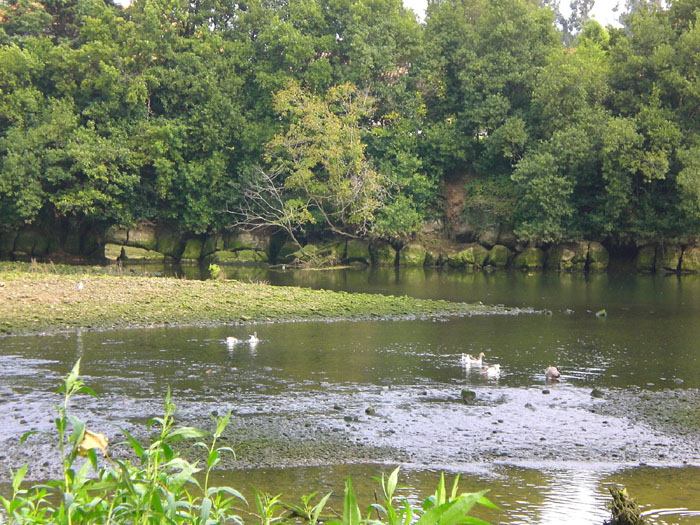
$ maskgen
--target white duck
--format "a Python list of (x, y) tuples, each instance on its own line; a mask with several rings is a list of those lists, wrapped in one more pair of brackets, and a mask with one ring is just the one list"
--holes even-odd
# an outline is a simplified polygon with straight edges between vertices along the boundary
[(485, 353), (481, 352), (478, 357), (474, 357), (469, 354), (462, 354), (461, 360), (463, 365), (468, 366), (481, 366), (482, 364), (483, 357), (485, 357)]
[(257, 332), (255, 332), (249, 337), (248, 342), (249, 344), (253, 345), (257, 345), (260, 341), (258, 337), (257, 336)]
[(500, 364), (493, 364), (495, 365), (488, 366), (483, 368), (482, 370), (488, 379), (496, 379), (500, 377)]
[(558, 379), (561, 375), (557, 368), (554, 366), (549, 366), (545, 371), (545, 377), (546, 381), (557, 381)]
[(241, 342), (240, 340), (235, 337), (231, 336), (230, 336), (226, 338), (226, 344), (231, 348)]

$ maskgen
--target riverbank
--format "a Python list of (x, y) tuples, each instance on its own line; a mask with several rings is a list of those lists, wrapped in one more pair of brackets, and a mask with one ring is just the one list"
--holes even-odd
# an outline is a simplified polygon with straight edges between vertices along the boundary
[(203, 325), (324, 320), (401, 319), (413, 317), (508, 313), (508, 309), (483, 305), (372, 294), (358, 294), (222, 280), (194, 281), (172, 278), (112, 274), (117, 270), (98, 267), (71, 267), (37, 264), (2, 263), (0, 270), (0, 335), (14, 335), (83, 330), (180, 325)]
[[(466, 403), (459, 398), (457, 390), (408, 388), (358, 391), (350, 398), (319, 393), (304, 413), (280, 409), (258, 414), (239, 413), (223, 437), (236, 448), (236, 468), (296, 467), (314, 465), (367, 462), (409, 464), (420, 469), (439, 464), (450, 470), (469, 472), (496, 464), (533, 468), (575, 468), (583, 464), (596, 468), (628, 469), (643, 465), (662, 467), (700, 466), (700, 456), (696, 446), (700, 431), (697, 406), (700, 401), (698, 389), (683, 390), (647, 391), (635, 389), (608, 389), (599, 392), (600, 397), (590, 395), (589, 390), (565, 385), (548, 385), (546, 396), (541, 387), (504, 390), (490, 387), (476, 388), (477, 400)], [(199, 407), (190, 414), (184, 409), (180, 415), (190, 424), (196, 424)], [(369, 416), (364, 410), (371, 405), (376, 412)], [(552, 421), (558, 421), (557, 432), (552, 432)], [(430, 422), (441, 421), (438, 427)]]

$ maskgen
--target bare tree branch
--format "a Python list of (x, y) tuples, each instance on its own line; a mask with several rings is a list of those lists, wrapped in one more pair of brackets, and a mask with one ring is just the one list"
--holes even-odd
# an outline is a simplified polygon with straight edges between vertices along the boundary
[(278, 181), (282, 172), (281, 167), (269, 173), (260, 168), (256, 168), (256, 177), (243, 192), (243, 201), (240, 208), (236, 210), (231, 210), (227, 207), (225, 211), (235, 217), (233, 225), (248, 231), (253, 231), (265, 228), (276, 228), (285, 232), (291, 239), (303, 252), (303, 248), (296, 235), (299, 232), (303, 232), (303, 228), (295, 216), (294, 209), (288, 205), (284, 193), (284, 186)]

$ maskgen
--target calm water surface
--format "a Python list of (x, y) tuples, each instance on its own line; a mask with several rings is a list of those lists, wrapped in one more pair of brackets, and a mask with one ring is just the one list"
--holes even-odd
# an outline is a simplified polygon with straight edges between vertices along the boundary
[[(171, 388), (179, 408), (206, 418), (211, 411), (233, 410), (237, 417), (257, 419), (280, 414), (299, 425), (310, 420), (354, 443), (393, 447), (403, 451), (403, 482), (412, 489), (403, 493), (418, 502), (434, 491), (440, 470), (462, 474), (462, 490), (492, 489), (491, 497), (503, 510), (479, 514), (486, 520), (505, 523), (601, 523), (606, 518), (607, 486), (624, 483), (645, 508), (700, 508), (700, 473), (699, 464), (697, 446), (668, 452), (679, 445), (665, 436), (632, 421), (611, 421), (588, 410), (596, 402), (589, 395), (592, 388), (688, 389), (700, 387), (700, 278), (616, 274), (592, 276), (518, 273), (468, 274), (418, 270), (279, 271), (229, 268), (229, 277), (287, 285), (499, 304), (551, 311), (551, 315), (483, 316), (435, 321), (299, 323), (246, 327), (184, 328), (115, 331), (0, 340), (0, 412), (10, 416), (0, 431), (0, 446), (9, 444), (28, 429), (50, 430), (51, 392), (79, 356), (85, 381), (102, 396), (98, 404), (86, 404), (82, 416), (118, 436), (118, 425), (137, 424), (160, 412), (166, 388)], [(368, 499), (376, 486), (367, 484), (369, 476), (390, 471), (395, 464), (335, 464), (326, 460), (322, 466), (238, 470), (221, 474), (225, 481), (240, 486), (254, 485), (289, 495), (331, 490), (340, 498), (345, 477), (351, 474), (358, 491)], [(499, 381), (488, 380), (478, 371), (462, 367), (460, 354), (483, 352), (487, 362), (503, 366)], [(229, 335), (244, 338), (255, 329), (262, 341), (258, 346), (239, 345), (231, 352), (222, 341)], [(565, 376), (559, 385), (544, 385), (542, 370), (555, 363)], [(453, 401), (465, 387), (476, 391), (481, 404), (470, 408)], [(654, 517), (655, 523), (700, 523), (700, 519), (671, 513)], [(363, 410), (371, 404), (379, 416), (370, 419)], [(594, 316), (602, 308), (608, 312), (607, 319)], [(651, 457), (655, 446), (667, 453)]]

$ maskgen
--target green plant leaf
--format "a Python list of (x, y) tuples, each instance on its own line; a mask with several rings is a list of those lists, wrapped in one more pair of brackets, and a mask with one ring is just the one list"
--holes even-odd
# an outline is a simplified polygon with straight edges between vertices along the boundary
[(88, 461), (83, 463), (83, 464), (77, 473), (73, 480), (73, 491), (78, 492), (84, 485), (86, 481), (90, 465), (90, 461)]
[(262, 518), (265, 512), (265, 509), (263, 504), (262, 497), (261, 498), (262, 493), (259, 492), (256, 487), (253, 486), (254, 496), (256, 505), (258, 512)]
[(441, 472), (440, 479), (437, 490), (436, 494), (436, 498), (435, 505), (439, 506), (447, 502), (446, 493), (445, 483), (444, 476), (444, 472)]
[(40, 431), (34, 430), (26, 432), (21, 436), (20, 442), (20, 445), (24, 443), (29, 437), (35, 434), (40, 433)]
[(18, 492), (21, 484), (26, 474), (28, 468), (28, 464), (24, 464), (16, 473), (14, 473), (12, 481), (13, 492)]
[(413, 511), (407, 500), (403, 500), (404, 510), (404, 522), (403, 520), (404, 525), (408, 525), (412, 522), (413, 516)]
[[(500, 508), (484, 496), (481, 496), (477, 501), (478, 504), (494, 510), (500, 510)], [(487, 490), (480, 492), (483, 494), (487, 493), (489, 491)]]
[(177, 508), (174, 494), (169, 491), (165, 491), (165, 494), (168, 505), (167, 511), (167, 515), (170, 519), (174, 518)]
[(188, 482), (199, 486), (199, 482), (194, 478), (194, 474), (200, 471), (196, 466), (182, 458), (177, 457), (165, 464), (167, 469), (174, 469), (179, 471), (168, 476), (168, 488), (173, 491), (177, 491), (183, 484)]
[(212, 506), (212, 500), (207, 497), (204, 497), (200, 509), (200, 519), (206, 523), (210, 514)]
[(426, 512), (417, 523), (417, 525), (428, 525), (435, 524), (444, 525), (458, 523), (462, 521), (473, 507), (489, 490), (485, 490), (477, 493), (466, 493), (461, 495), (456, 500), (435, 506)]
[(214, 494), (224, 493), (229, 494), (243, 501), (247, 506), (248, 503), (244, 496), (238, 491), (230, 487), (225, 486), (223, 487), (213, 487), (209, 488), (206, 495), (211, 498)]
[(318, 522), (319, 517), (328, 500), (332, 493), (330, 492), (324, 496), (312, 509), (311, 514), (311, 524), (314, 525)]
[(174, 440), (183, 439), (200, 438), (209, 436), (211, 434), (203, 430), (198, 429), (194, 427), (179, 427), (174, 430), (168, 435), (169, 440), (176, 441)]
[(75, 364), (73, 368), (65, 380), (65, 386), (70, 392), (70, 390), (78, 379), (80, 371), (80, 365), (81, 359), (79, 358)]
[(127, 438), (128, 442), (135, 454), (141, 461), (145, 461), (145, 452), (143, 448), (139, 443), (128, 431), (121, 427), (119, 427), (122, 432)]
[(343, 518), (342, 521), (343, 525), (360, 525), (361, 519), (360, 510), (352, 487), (352, 483), (349, 476), (346, 481)]
[(68, 513), (70, 513), (70, 509), (74, 502), (75, 498), (74, 494), (70, 492), (65, 492), (64, 495), (63, 502), (64, 506)]
[(121, 480), (105, 480), (103, 481), (98, 481), (93, 483), (88, 487), (86, 489), (93, 492), (108, 492), (123, 488)]
[(228, 425), (230, 420), (231, 415), (231, 411), (229, 410), (226, 415), (222, 416), (217, 419), (217, 425), (215, 433), (215, 437), (219, 437), (223, 432)]
[(91, 465), (92, 465), (95, 472), (98, 472), (97, 455), (96, 457), (95, 449), (89, 449), (87, 452), (87, 456)]
[(398, 481), (398, 476), (400, 468), (401, 467), (397, 467), (390, 475), (387, 482), (387, 491), (388, 499), (392, 500)]
[(70, 441), (77, 445), (82, 441), (84, 434), (85, 428), (85, 424), (80, 420), (74, 416), (69, 414), (65, 417), (70, 423), (72, 427), (72, 432), (70, 436)]
[(219, 461), (219, 451), (215, 449), (216, 450), (211, 450), (207, 459), (207, 468), (210, 469), (214, 467)]
[(128, 467), (125, 463), (120, 460), (115, 459), (114, 462), (119, 466), (121, 473), (121, 481), (125, 484), (129, 491), (133, 495), (138, 494), (136, 488), (132, 482), (131, 474)]
[(168, 444), (164, 442), (160, 442), (160, 446), (164, 456), (165, 460), (169, 462), (173, 459), (174, 455), (174, 453), (172, 449)]
[(100, 397), (90, 388), (84, 385), (80, 385), (82, 386), (75, 392), (78, 393), (84, 393), (96, 398)]
[(452, 500), (456, 499), (458, 487), (460, 476), (461, 475), (457, 474), (453, 483), (453, 485), (450, 500)]

